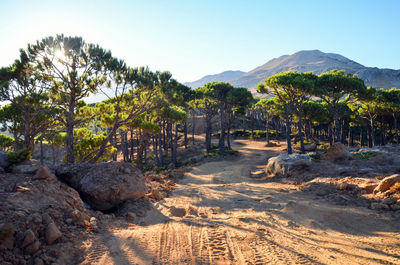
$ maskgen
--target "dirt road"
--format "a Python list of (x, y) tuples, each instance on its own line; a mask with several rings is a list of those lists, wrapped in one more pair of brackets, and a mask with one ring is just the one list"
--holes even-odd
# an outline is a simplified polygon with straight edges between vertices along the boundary
[(169, 197), (155, 204), (153, 209), (139, 219), (139, 224), (116, 223), (107, 230), (95, 235), (85, 243), (88, 255), (83, 264), (322, 264), (400, 264), (400, 233), (399, 223), (389, 217), (382, 216), (366, 208), (336, 206), (301, 192), (293, 185), (270, 182), (249, 178), (249, 172), (265, 165), (268, 157), (275, 155), (279, 152), (279, 148), (265, 148), (264, 143), (243, 141), (236, 141), (235, 146), (240, 152), (240, 156), (233, 160), (227, 161), (209, 162), (193, 168), (178, 184)]

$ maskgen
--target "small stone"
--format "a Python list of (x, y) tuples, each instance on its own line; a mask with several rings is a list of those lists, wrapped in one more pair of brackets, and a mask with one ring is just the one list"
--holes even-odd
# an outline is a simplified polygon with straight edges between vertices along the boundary
[(47, 225), (53, 222), (53, 220), (48, 213), (44, 213), (42, 216), (42, 220), (43, 224)]
[(40, 245), (40, 243), (37, 239), (35, 242), (29, 245), (25, 248), (25, 252), (32, 255), (32, 254), (36, 253), (39, 249)]
[(123, 167), (121, 171), (126, 174), (131, 174), (132, 172), (129, 168), (125, 167), (124, 169)]
[(389, 197), (382, 201), (382, 203), (390, 205), (396, 203), (397, 199), (398, 198), (393, 197)]
[(69, 225), (72, 223), (72, 219), (71, 218), (67, 218), (65, 221), (66, 224)]
[(400, 182), (400, 176), (399, 174), (395, 174), (388, 177), (387, 177), (380, 181), (378, 186), (374, 189), (374, 193), (383, 192), (384, 192), (390, 189), (390, 187), (396, 183), (396, 182)]
[(127, 218), (134, 219), (137, 217), (135, 213), (130, 212), (129, 211), (126, 215)]
[(25, 232), (24, 240), (21, 246), (23, 248), (31, 244), (36, 240), (36, 236), (35, 235), (31, 229), (30, 229)]
[(36, 173), (33, 178), (33, 179), (38, 180), (46, 180), (53, 181), (57, 180), (57, 177), (53, 174), (51, 173), (50, 169), (46, 166), (39, 168), (36, 172)]
[(0, 243), (0, 250), (6, 249), (11, 250), (14, 248), (14, 237), (12, 232), (9, 236)]
[(368, 195), (369, 194), (373, 193), (374, 189), (379, 185), (376, 183), (372, 183), (374, 184), (366, 184), (363, 186), (362, 187), (365, 191)]
[(40, 214), (36, 213), (35, 213), (30, 217), (32, 217), (32, 221), (34, 224), (38, 224), (42, 223), (42, 218)]
[(347, 190), (349, 185), (347, 184), (349, 183), (343, 182), (338, 185), (339, 190)]
[(371, 209), (376, 210), (389, 210), (389, 206), (387, 204), (381, 203), (371, 203)]
[(51, 245), (52, 244), (62, 236), (61, 232), (60, 231), (54, 222), (51, 223), (46, 226), (45, 237), (47, 244)]
[(35, 257), (34, 264), (35, 265), (44, 265), (44, 264), (43, 260), (37, 257), (36, 259)]

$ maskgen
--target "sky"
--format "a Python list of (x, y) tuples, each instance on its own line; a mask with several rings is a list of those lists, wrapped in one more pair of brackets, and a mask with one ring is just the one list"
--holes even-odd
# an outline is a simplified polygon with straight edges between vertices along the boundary
[(62, 33), (67, 36), (81, 36), (87, 43), (98, 43), (101, 47), (111, 50), (113, 55), (126, 61), (129, 66), (149, 66), (151, 70), (170, 71), (175, 79), (181, 82), (194, 81), (208, 74), (214, 74), (229, 70), (249, 71), (273, 58), (303, 50), (319, 49), (324, 52), (338, 53), (366, 66), (384, 68), (400, 69), (400, 0), (358, 0), (334, 1), (312, 0), (294, 1), (218, 0), (211, 1), (177, 0), (153, 1), (149, 0), (113, 1), (70, 0), (66, 1), (48, 0), (0, 0), (0, 52), (0, 67), (10, 65), (18, 56), (20, 48), (26, 48), (28, 43), (33, 43), (46, 37)]

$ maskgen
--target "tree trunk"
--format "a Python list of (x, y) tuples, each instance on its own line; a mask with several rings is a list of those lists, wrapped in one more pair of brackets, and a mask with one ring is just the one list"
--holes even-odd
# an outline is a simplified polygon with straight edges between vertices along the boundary
[(266, 116), (266, 127), (265, 125), (266, 131), (266, 140), (268, 146), (269, 144), (269, 115), (267, 111)]
[(230, 130), (230, 125), (231, 127), (230, 122), (227, 127), (227, 146), (228, 150), (231, 150), (231, 142), (230, 140), (231, 138), (230, 135), (231, 137), (230, 133), (231, 135)]
[(336, 107), (336, 105), (335, 105), (333, 110), (334, 122), (334, 127), (333, 138), (337, 137), (335, 138), (337, 139), (333, 139), (333, 142), (341, 142), (341, 137), (339, 125), (338, 115)]
[(186, 150), (188, 146), (188, 136), (187, 123), (188, 122), (184, 121), (184, 145)]
[(43, 164), (44, 157), (43, 142), (43, 136), (41, 133), (40, 140), (40, 164), (43, 165), (44, 163)]
[(376, 145), (375, 140), (375, 134), (374, 121), (372, 118), (370, 121), (370, 126), (371, 140), (371, 144), (370, 148), (371, 147)]
[(74, 163), (74, 140), (73, 136), (74, 124), (74, 115), (73, 110), (74, 112), (74, 107), (72, 106), (71, 105), (69, 111), (67, 114), (66, 134), (66, 157), (67, 163)]
[(195, 136), (194, 138), (195, 134), (195, 112), (193, 109), (192, 122), (192, 144), (195, 145)]
[(292, 154), (291, 137), (291, 128), (290, 115), (287, 111), (286, 113), (286, 134), (287, 148), (287, 152), (288, 154)]
[(136, 162), (136, 164), (139, 169), (142, 169), (143, 167), (143, 161), (144, 143), (144, 138), (140, 129), (139, 130), (139, 145), (137, 149)]
[(172, 162), (176, 167), (177, 165), (177, 156), (178, 140), (178, 124), (176, 124), (175, 127), (175, 134), (174, 141), (172, 147), (173, 145), (172, 154)]
[(299, 133), (301, 152), (303, 155), (305, 152), (304, 147), (304, 143), (302, 129), (302, 118), (300, 114), (299, 113), (299, 118), (298, 127)]
[[(158, 139), (159, 149), (158, 147), (159, 155), (159, 160), (160, 166), (163, 166), (164, 164), (163, 160), (162, 145), (162, 131), (160, 126), (160, 130), (158, 135)], [(159, 123), (160, 125), (161, 125), (161, 123)]]
[(211, 117), (207, 117), (206, 115), (206, 152), (209, 153), (210, 153), (211, 149), (211, 132), (212, 130)]
[(221, 132), (220, 134), (218, 148), (219, 146), (219, 153), (220, 155), (224, 155), (225, 153), (225, 112), (224, 108), (221, 108), (220, 113), (220, 124)]

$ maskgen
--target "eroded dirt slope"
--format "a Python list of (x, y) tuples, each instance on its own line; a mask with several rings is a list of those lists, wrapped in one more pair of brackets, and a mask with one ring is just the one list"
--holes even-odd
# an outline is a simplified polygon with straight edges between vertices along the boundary
[(264, 166), (268, 157), (276, 155), (281, 151), (280, 147), (266, 148), (265, 143), (244, 141), (236, 141), (235, 146), (240, 152), (239, 157), (228, 161), (209, 162), (193, 168), (177, 185), (169, 197), (156, 203), (153, 209), (131, 223), (121, 220), (112, 223), (108, 229), (94, 235), (84, 243), (84, 250), (88, 253), (83, 264), (400, 264), (400, 219), (387, 214), (381, 214), (364, 207), (338, 206), (322, 200), (317, 200), (313, 195), (301, 192), (297, 186), (250, 178), (248, 173)]

